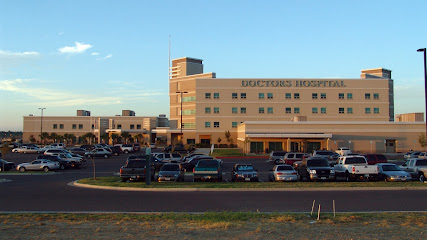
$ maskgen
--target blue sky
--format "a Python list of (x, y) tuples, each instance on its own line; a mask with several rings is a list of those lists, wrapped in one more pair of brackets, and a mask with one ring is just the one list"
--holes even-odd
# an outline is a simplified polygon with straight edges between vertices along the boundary
[(383, 67), (391, 70), (395, 85), (395, 114), (410, 112), (424, 112), (424, 90), (423, 57), (416, 49), (427, 47), (427, 0), (401, 1), (333, 1), (329, 0), (317, 1), (141, 1), (131, 0), (111, 1), (107, 0), (99, 1), (0, 0), (0, 95), (1, 105), (0, 130), (22, 130), (23, 117), (31, 114), (40, 115), (39, 107), (45, 107), (44, 116), (74, 116), (77, 109), (90, 110), (93, 116), (108, 116), (120, 114), (122, 109), (133, 109), (138, 116), (155, 116), (169, 113), (168, 80), (168, 43), (170, 34), (172, 43), (171, 58), (178, 58), (186, 56), (204, 59), (204, 72), (216, 72), (219, 78), (359, 78), (361, 69)]

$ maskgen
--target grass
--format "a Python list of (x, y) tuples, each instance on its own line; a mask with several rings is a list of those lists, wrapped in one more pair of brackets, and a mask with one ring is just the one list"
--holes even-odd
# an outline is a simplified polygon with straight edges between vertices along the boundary
[(0, 230), (2, 239), (27, 239), (31, 238), (44, 239), (396, 239), (426, 239), (427, 213), (337, 213), (336, 217), (328, 213), (321, 214), (320, 220), (316, 221), (317, 216), (311, 216), (306, 213), (275, 213), (231, 212), (207, 212), (199, 214), (173, 213), (149, 214), (0, 214)]
[(144, 182), (127, 182), (125, 183), (121, 182), (120, 177), (114, 176), (109, 177), (99, 177), (95, 180), (92, 178), (87, 178), (78, 180), (78, 183), (101, 186), (122, 187), (145, 188), (226, 188), (261, 188), (265, 189), (286, 188), (331, 188), (342, 187), (346, 188), (357, 187), (426, 187), (427, 190), (427, 184), (415, 181), (409, 182), (182, 182), (178, 183), (172, 182), (160, 183), (153, 181), (151, 185), (147, 186)]

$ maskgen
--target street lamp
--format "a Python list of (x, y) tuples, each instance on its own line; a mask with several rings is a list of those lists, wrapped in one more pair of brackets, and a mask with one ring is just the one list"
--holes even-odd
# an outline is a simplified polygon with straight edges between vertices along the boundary
[(181, 133), (181, 139), (182, 137), (182, 129), (183, 125), (182, 120), (182, 111), (183, 113), (182, 108), (182, 102), (183, 94), (185, 93), (189, 93), (185, 91), (178, 91), (175, 93), (180, 93), (181, 95), (181, 104), (180, 119), (180, 123), (181, 127), (180, 125)]
[[(425, 104), (426, 104), (425, 106), (426, 110), (425, 114), (427, 114), (427, 75), (426, 58), (426, 48), (420, 48), (422, 49), (418, 49), (417, 52), (424, 52), (424, 69), (425, 85)], [(427, 136), (427, 120), (426, 122), (426, 138)]]
[(43, 114), (43, 110), (47, 108), (37, 108), (41, 110), (41, 130), (40, 139), (41, 139), (40, 143), (42, 144), (42, 128)]

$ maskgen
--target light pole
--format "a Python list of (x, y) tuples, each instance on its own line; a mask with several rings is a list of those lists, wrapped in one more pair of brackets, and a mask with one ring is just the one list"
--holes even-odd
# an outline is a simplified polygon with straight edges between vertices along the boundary
[(37, 108), (41, 110), (41, 130), (40, 139), (41, 139), (40, 143), (42, 144), (42, 128), (43, 114), (43, 110), (47, 108)]
[[(424, 69), (425, 85), (425, 104), (426, 104), (425, 106), (426, 110), (425, 114), (427, 115), (427, 74), (426, 57), (426, 48), (420, 48), (422, 49), (418, 49), (417, 52), (424, 52)], [(427, 120), (426, 122), (426, 139), (427, 137)]]
[(183, 135), (182, 130), (183, 125), (182, 120), (182, 111), (183, 113), (182, 106), (182, 102), (183, 94), (185, 93), (189, 93), (185, 91), (178, 91), (175, 93), (180, 93), (181, 97), (180, 101), (181, 103), (180, 118), (180, 123), (181, 127), (180, 125), (181, 133), (181, 141), (182, 139), (182, 133)]

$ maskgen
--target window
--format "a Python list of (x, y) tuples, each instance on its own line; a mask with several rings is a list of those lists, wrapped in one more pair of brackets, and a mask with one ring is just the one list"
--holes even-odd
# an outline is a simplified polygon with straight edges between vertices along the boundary
[(370, 93), (365, 93), (365, 99), (371, 99), (371, 97)]
[(348, 100), (352, 99), (352, 93), (347, 93), (347, 98)]
[(370, 114), (371, 113), (371, 109), (369, 108), (365, 108), (365, 114)]
[(91, 126), (91, 129), (95, 129), (95, 125), (93, 123)]
[(211, 122), (205, 122), (205, 128), (210, 128), (211, 126)]
[(241, 107), (240, 110), (241, 113), (246, 113), (246, 107)]
[(312, 107), (312, 112), (313, 114), (317, 114), (318, 112), (318, 108), (314, 107), (313, 109)]
[(183, 123), (183, 128), (188, 129), (194, 129), (195, 127), (195, 123)]
[(285, 96), (286, 99), (291, 99), (291, 93), (286, 93)]
[(241, 93), (240, 96), (241, 99), (246, 99), (246, 93)]
[(344, 108), (339, 108), (339, 114), (344, 114)]
[[(122, 125), (121, 124), (117, 124), (117, 129), (121, 129), (122, 127)], [(79, 127), (80, 129), (80, 126)]]
[(236, 93), (232, 93), (232, 99), (237, 99), (238, 98), (238, 94)]
[(339, 93), (339, 99), (344, 99), (344, 93)]
[(379, 108), (374, 108), (374, 114), (379, 114)]
[(270, 106), (267, 110), (268, 115), (269, 114), (273, 114), (273, 108), (271, 107)]
[(232, 122), (232, 128), (237, 128), (238, 123), (236, 122)]
[(187, 144), (194, 145), (195, 143), (195, 139), (187, 139)]
[(60, 124), (60, 129), (64, 129), (64, 124)]
[(378, 100), (379, 98), (379, 93), (374, 93), (373, 95), (373, 99)]
[(351, 108), (347, 108), (347, 114), (353, 114), (353, 109)]
[(264, 99), (264, 93), (259, 93), (259, 99)]
[(53, 124), (53, 129), (57, 129), (57, 124)]
[(300, 108), (296, 107), (294, 109), (294, 113), (299, 114), (300, 112)]
[(209, 107), (205, 107), (205, 114), (210, 114), (211, 112), (211, 108)]
[(316, 93), (312, 93), (312, 99), (318, 99), (318, 94)]
[(298, 93), (294, 93), (294, 99), (299, 99), (300, 98), (300, 94)]
[(262, 113), (263, 115), (264, 111), (264, 107), (260, 107), (259, 109), (259, 113)]
[(237, 114), (238, 112), (238, 111), (237, 107), (232, 107), (232, 112), (233, 114)]
[(321, 93), (321, 99), (326, 99), (326, 93)]
[(219, 128), (219, 122), (214, 122), (214, 128)]
[(273, 99), (273, 93), (267, 93), (267, 98), (269, 99)]
[(72, 129), (76, 129), (77, 127), (77, 125), (76, 124), (72, 124)]
[(285, 113), (291, 113), (291, 108), (289, 107), (290, 108), (285, 108)]
[(195, 109), (186, 109), (188, 110), (183, 110), (182, 113), (182, 115), (195, 115), (196, 111)]
[(219, 99), (219, 93), (214, 93), (214, 99)]
[(220, 111), (219, 112), (219, 107), (214, 107), (214, 113), (219, 113)]
[(194, 96), (190, 96), (188, 97), (182, 97), (182, 102), (195, 102), (196, 101), (196, 97)]
[(139, 123), (137, 126), (137, 129), (141, 129), (141, 125)]
[(205, 93), (205, 99), (211, 99), (211, 93)]
[(134, 129), (134, 124), (131, 124), (130, 127), (130, 129)]
[[(83, 124), (79, 124), (79, 129), (83, 129)], [(121, 125), (120, 124), (120, 126), (121, 126)]]
[(327, 112), (326, 113), (326, 108), (321, 108), (321, 114), (326, 114)]

